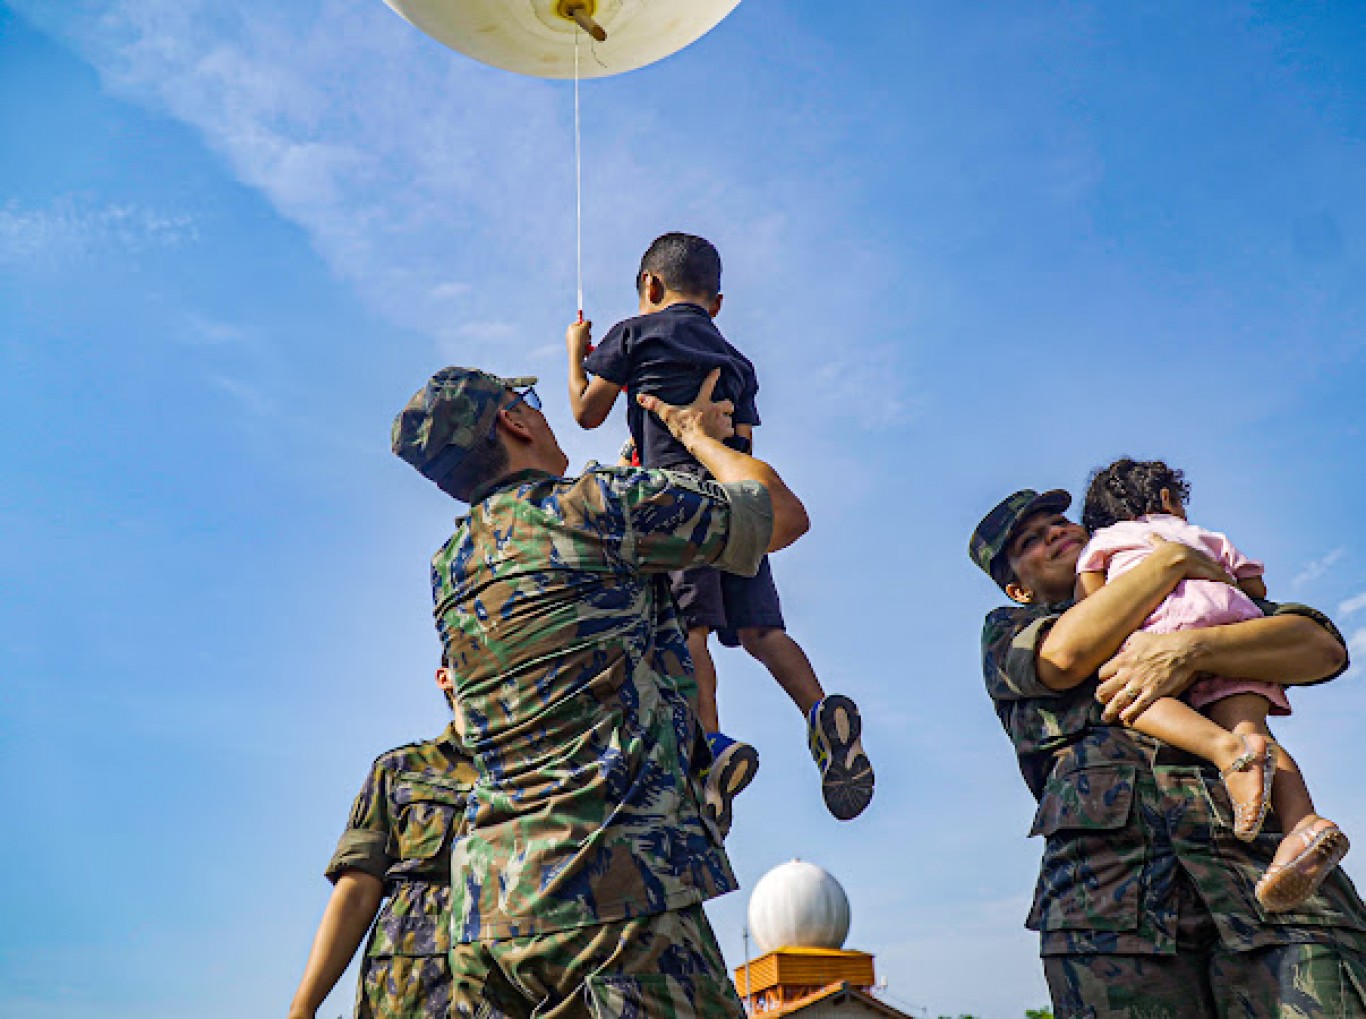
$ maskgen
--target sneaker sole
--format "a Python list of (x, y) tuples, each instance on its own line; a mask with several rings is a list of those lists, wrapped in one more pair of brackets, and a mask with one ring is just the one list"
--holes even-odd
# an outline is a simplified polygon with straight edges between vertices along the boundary
[(733, 799), (749, 785), (756, 776), (759, 765), (759, 758), (756, 750), (747, 744), (737, 742), (731, 744), (712, 764), (706, 781), (704, 797), (706, 814), (718, 828), (723, 839), (728, 835), (733, 821), (732, 806)]
[(854, 701), (842, 695), (829, 695), (820, 713), (817, 737), (828, 762), (822, 777), (822, 794), (829, 812), (840, 821), (852, 820), (865, 810), (873, 797), (875, 781), (873, 769), (861, 745), (861, 718)]

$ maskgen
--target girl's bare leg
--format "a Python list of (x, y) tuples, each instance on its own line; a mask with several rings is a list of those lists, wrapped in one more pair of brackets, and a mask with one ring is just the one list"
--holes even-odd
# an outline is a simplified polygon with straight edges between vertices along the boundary
[[(1293, 758), (1277, 743), (1275, 756), (1277, 767), (1272, 790), (1272, 807), (1281, 823), (1283, 831), (1289, 833), (1304, 819), (1316, 813), (1312, 799), (1302, 774)], [(1221, 699), (1209, 705), (1207, 709), (1209, 716), (1214, 722), (1236, 734), (1250, 736), (1255, 734), (1271, 740), (1266, 720), (1270, 704), (1265, 698), (1253, 693), (1242, 693)]]
[[(1257, 732), (1234, 733), (1180, 700), (1173, 698), (1160, 698), (1136, 719), (1132, 727), (1138, 731), (1202, 758), (1224, 771), (1246, 752), (1251, 751), (1257, 762), (1262, 761), (1269, 737)], [(1258, 802), (1263, 790), (1263, 768), (1251, 767), (1243, 770), (1228, 773), (1224, 780), (1231, 796), (1237, 802), (1250, 805)]]

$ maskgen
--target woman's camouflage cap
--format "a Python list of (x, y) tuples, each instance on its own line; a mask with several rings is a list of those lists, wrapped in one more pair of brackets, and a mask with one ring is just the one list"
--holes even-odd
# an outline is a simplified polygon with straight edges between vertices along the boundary
[(505, 395), (510, 391), (530, 387), (538, 381), (536, 377), (500, 378), (476, 369), (448, 367), (437, 372), (409, 401), (393, 422), (391, 437), (393, 452), (412, 465), (429, 480), (439, 483), (445, 480), (475, 445), (493, 433), (495, 420)]
[(1004, 499), (983, 518), (971, 536), (968, 550), (970, 558), (1004, 590), (1011, 579), (1005, 552), (1017, 526), (1030, 515), (1039, 511), (1064, 512), (1071, 504), (1071, 495), (1063, 490), (1051, 490), (1042, 494), (1030, 489), (1016, 492)]

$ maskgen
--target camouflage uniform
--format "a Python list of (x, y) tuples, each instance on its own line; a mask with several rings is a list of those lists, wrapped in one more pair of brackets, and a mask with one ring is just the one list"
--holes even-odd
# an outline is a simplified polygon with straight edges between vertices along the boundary
[[(1366, 1017), (1366, 909), (1340, 868), (1295, 912), (1266, 913), (1252, 894), (1255, 882), (1271, 861), (1280, 836), (1273, 821), (1251, 845), (1232, 835), (1232, 809), (1223, 783), (1212, 765), (1146, 736), (1102, 721), (1094, 677), (1069, 691), (1052, 691), (1037, 678), (1037, 653), (1051, 626), (1070, 605), (1001, 607), (987, 615), (981, 640), (986, 687), (1016, 752), (1023, 777), (1040, 804), (1030, 834), (1046, 838), (1041, 872), (1027, 926), (1040, 932), (1045, 968), (1057, 1017), (1241, 1017)], [(1263, 604), (1265, 611), (1308, 615), (1342, 638), (1327, 618), (1303, 606)]]
[(458, 1014), (564, 1016), (710, 1016), (743, 1014), (699, 903), (737, 887), (717, 831), (704, 820), (696, 765), (707, 753), (694, 713), (696, 689), (682, 625), (665, 574), (698, 562), (752, 575), (768, 542), (773, 520), (765, 489), (750, 483), (720, 485), (662, 471), (610, 467), (565, 480), (534, 470), (507, 477), (471, 496), (472, 510), (431, 563), (436, 619), (453, 673), (468, 748), (478, 769), (466, 812), (467, 830), (454, 851), (454, 967)]
[[(471, 490), (477, 472), (496, 473), (500, 414), (539, 406), (527, 379), (501, 379), (476, 370), (452, 367), (436, 373), (399, 413), (392, 430), (393, 451), (434, 483), (472, 506), (431, 562), (434, 609), (462, 720), (462, 740), (478, 770), (452, 861), (454, 1011), (468, 1017), (743, 1016), (700, 903), (736, 887), (716, 826), (704, 819), (699, 767), (709, 758), (695, 715), (696, 689), (684, 631), (665, 573), (700, 563), (753, 576), (773, 532), (772, 508), (766, 488), (754, 483), (723, 484), (637, 468), (595, 469), (569, 480), (535, 470), (511, 473)], [(537, 425), (536, 449), (549, 456), (549, 436)]]
[(450, 908), (450, 858), (453, 832), (464, 809), (467, 793), (476, 773), (460, 748), (452, 725), (438, 739), (402, 746), (378, 757), (352, 807), (351, 818), (325, 874), (334, 882), (347, 870), (362, 871), (384, 882), (386, 898), (365, 947), (355, 1013), (358, 1019), (444, 1019), (450, 1015), (452, 979), (448, 963)]

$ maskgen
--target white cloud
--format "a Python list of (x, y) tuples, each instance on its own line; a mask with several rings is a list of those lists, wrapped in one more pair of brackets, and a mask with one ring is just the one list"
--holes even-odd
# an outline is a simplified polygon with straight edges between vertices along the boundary
[(1346, 556), (1347, 549), (1341, 546), (1333, 549), (1320, 558), (1309, 563), (1292, 579), (1293, 586), (1300, 587), (1318, 579), (1326, 574), (1340, 561)]
[(1354, 614), (1366, 607), (1366, 591), (1342, 602), (1338, 607), (1338, 616), (1343, 617)]
[[(300, 226), (330, 268), (388, 321), (429, 336), (443, 361), (504, 363), (558, 340), (560, 327), (574, 314), (572, 119), (568, 86), (501, 73), (444, 50), (374, 0), (322, 0), (286, 5), (250, 0), (228, 7), (205, 0), (75, 0), (60, 11), (40, 0), (15, 0), (20, 13), (74, 44), (113, 92), (190, 123), (240, 180), (261, 192), (282, 216)], [(866, 299), (888, 257), (845, 233), (844, 196), (818, 176), (809, 181), (751, 137), (755, 131), (691, 141), (651, 103), (631, 102), (630, 79), (620, 77), (585, 88), (585, 284), (601, 332), (609, 315), (635, 312), (630, 282), (639, 251), (650, 236), (683, 226), (712, 234), (727, 262), (728, 323), (735, 323), (735, 342), (755, 360), (767, 393), (782, 375), (802, 390), (823, 364), (825, 421), (844, 419), (866, 429), (904, 423), (911, 407), (885, 324)], [(828, 352), (834, 336), (866, 338), (848, 358), (832, 364)], [(820, 302), (792, 301), (791, 281), (819, 281)]]
[(1347, 645), (1352, 664), (1346, 675), (1356, 678), (1362, 674), (1364, 660), (1366, 660), (1366, 627), (1362, 627), (1347, 635)]
[(42, 207), (29, 207), (12, 200), (0, 208), (0, 260), (18, 263), (67, 259), (91, 254), (106, 248), (135, 253), (157, 248), (175, 247), (193, 240), (197, 230), (194, 219), (188, 215), (168, 213), (128, 203), (94, 203), (81, 196), (64, 196)]

